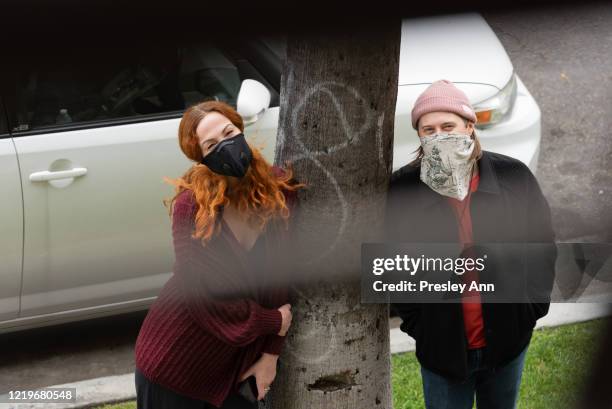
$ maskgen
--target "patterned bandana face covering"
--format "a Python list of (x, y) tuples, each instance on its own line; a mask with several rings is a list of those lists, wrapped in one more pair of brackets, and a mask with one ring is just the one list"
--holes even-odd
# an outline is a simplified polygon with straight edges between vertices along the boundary
[(464, 199), (468, 192), (472, 170), (475, 160), (470, 158), (475, 146), (474, 141), (469, 135), (457, 133), (438, 133), (420, 138), (424, 154), (421, 163), (420, 179), (437, 193), (460, 200)]

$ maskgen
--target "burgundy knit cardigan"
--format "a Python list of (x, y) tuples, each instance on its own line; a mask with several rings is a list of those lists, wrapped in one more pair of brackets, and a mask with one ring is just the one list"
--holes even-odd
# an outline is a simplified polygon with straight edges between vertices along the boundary
[[(285, 337), (277, 335), (281, 328), (282, 316), (277, 308), (288, 302), (288, 288), (283, 284), (279, 285), (269, 282), (272, 276), (285, 273), (287, 264), (276, 263), (277, 255), (286, 253), (282, 248), (288, 234), (281, 220), (271, 221), (248, 252), (238, 241), (220, 215), (217, 222), (221, 224), (219, 234), (213, 236), (204, 247), (199, 240), (190, 237), (195, 225), (196, 202), (192, 191), (188, 189), (177, 195), (172, 215), (172, 229), (175, 258), (173, 273), (150, 308), (140, 329), (135, 346), (135, 365), (149, 380), (181, 394), (221, 407), (228, 394), (237, 390), (239, 377), (265, 352), (280, 355)], [(290, 211), (294, 210), (297, 196), (295, 192), (283, 191)], [(273, 167), (276, 176), (282, 172), (281, 168)]]

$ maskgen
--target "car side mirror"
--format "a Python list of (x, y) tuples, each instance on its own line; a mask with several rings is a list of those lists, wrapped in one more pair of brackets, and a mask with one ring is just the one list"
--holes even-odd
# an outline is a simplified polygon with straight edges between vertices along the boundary
[(265, 85), (258, 81), (251, 79), (245, 79), (241, 84), (237, 99), (237, 111), (242, 117), (245, 124), (246, 125), (256, 122), (260, 114), (269, 107), (271, 98), (270, 92)]

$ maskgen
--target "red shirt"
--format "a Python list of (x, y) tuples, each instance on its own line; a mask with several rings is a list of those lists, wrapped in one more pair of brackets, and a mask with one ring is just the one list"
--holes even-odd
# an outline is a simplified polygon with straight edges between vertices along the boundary
[[(466, 291), (462, 295), (462, 305), (464, 324), (469, 349), (481, 348), (487, 344), (484, 336), (484, 326), (480, 299), (480, 295), (478, 291), (469, 291), (469, 283), (478, 279), (477, 272), (472, 269), (465, 272), (462, 276), (463, 281), (467, 283)], [(477, 173), (471, 178), (468, 194), (462, 201), (451, 197), (447, 197), (449, 203), (454, 211), (457, 220), (459, 232), (459, 241), (464, 247), (469, 244), (473, 243), (472, 226), (471, 216), (469, 209), (471, 193), (477, 190), (479, 179), (479, 174)], [(469, 302), (465, 300), (469, 298)]]
[[(173, 273), (150, 308), (137, 337), (135, 348), (135, 365), (148, 379), (180, 394), (206, 401), (220, 408), (230, 391), (237, 388), (239, 376), (259, 358), (262, 352), (280, 355), (285, 337), (277, 335), (281, 328), (282, 317), (277, 308), (288, 302), (288, 288), (279, 286), (261, 287), (261, 282), (255, 283), (253, 296), (227, 297), (229, 290), (238, 290), (254, 276), (253, 262), (257, 256), (269, 261), (277, 240), (271, 240), (267, 233), (262, 233), (251, 250), (245, 250), (225, 223), (221, 223), (221, 230), (203, 247), (198, 239), (192, 239), (190, 235), (195, 225), (194, 218), (197, 206), (192, 190), (186, 189), (176, 198), (173, 211), (172, 228), (175, 257)], [(295, 192), (284, 192), (290, 209)], [(263, 248), (255, 253), (256, 247)]]

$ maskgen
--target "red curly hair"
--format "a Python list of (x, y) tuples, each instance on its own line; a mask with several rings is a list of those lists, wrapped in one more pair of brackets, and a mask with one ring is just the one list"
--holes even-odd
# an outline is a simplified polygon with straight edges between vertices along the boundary
[(241, 214), (247, 214), (247, 223), (262, 229), (272, 217), (279, 216), (287, 223), (289, 212), (283, 191), (294, 191), (305, 185), (294, 182), (292, 176), (293, 172), (289, 166), (279, 177), (275, 174), (272, 165), (267, 162), (258, 149), (249, 144), (252, 151), (252, 161), (245, 175), (232, 190), (228, 191), (228, 177), (211, 171), (207, 166), (200, 163), (203, 157), (196, 133), (197, 126), (205, 115), (211, 112), (217, 112), (228, 118), (242, 133), (244, 129), (243, 120), (233, 107), (221, 101), (205, 101), (187, 108), (179, 124), (178, 136), (180, 149), (190, 159), (197, 162), (178, 179), (163, 177), (165, 181), (175, 186), (175, 195), (171, 198), (163, 200), (165, 206), (169, 208), (169, 214), (172, 218), (173, 203), (181, 192), (187, 189), (193, 190), (199, 208), (195, 217), (196, 228), (191, 237), (200, 239), (205, 244), (220, 228), (214, 224), (221, 206), (226, 206), (231, 203), (235, 205)]

